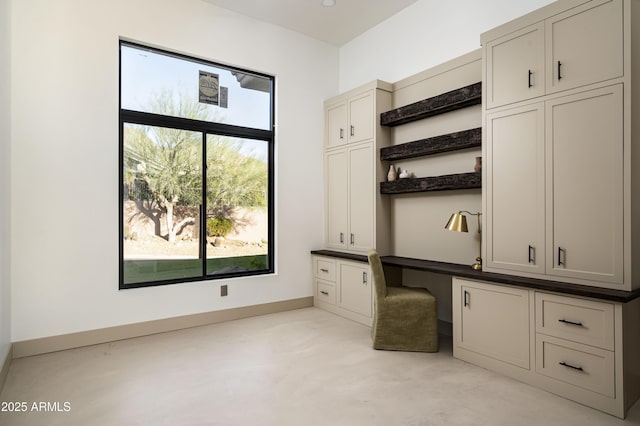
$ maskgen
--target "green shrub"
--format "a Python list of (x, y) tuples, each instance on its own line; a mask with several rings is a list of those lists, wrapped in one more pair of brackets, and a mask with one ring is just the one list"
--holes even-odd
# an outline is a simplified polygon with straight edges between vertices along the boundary
[(224, 217), (216, 217), (214, 218), (209, 218), (207, 221), (207, 234), (210, 236), (216, 236), (225, 237), (233, 228), (234, 224), (232, 220)]

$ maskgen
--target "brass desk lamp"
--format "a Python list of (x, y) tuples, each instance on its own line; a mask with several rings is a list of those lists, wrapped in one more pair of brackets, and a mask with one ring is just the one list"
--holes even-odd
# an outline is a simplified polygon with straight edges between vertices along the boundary
[(449, 220), (445, 226), (445, 228), (452, 231), (463, 232), (468, 232), (468, 229), (466, 217), (463, 213), (465, 213), (479, 217), (478, 218), (478, 224), (479, 246), (479, 255), (476, 259), (476, 263), (470, 266), (475, 270), (482, 270), (481, 245), (482, 236), (481, 233), (481, 225), (480, 220), (481, 212), (476, 213), (472, 213), (466, 210), (462, 210), (457, 213), (452, 214)]

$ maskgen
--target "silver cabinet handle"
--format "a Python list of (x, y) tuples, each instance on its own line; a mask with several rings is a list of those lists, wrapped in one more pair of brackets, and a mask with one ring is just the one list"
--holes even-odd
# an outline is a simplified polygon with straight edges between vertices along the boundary
[(329, 271), (328, 269), (322, 268), (321, 267), (320, 271), (326, 273), (330, 272)]
[(341, 232), (340, 235), (340, 243), (344, 243), (344, 233)]
[(529, 245), (528, 248), (528, 262), (530, 263), (534, 263), (535, 265), (535, 249), (533, 246)]
[(339, 137), (340, 139), (344, 139), (344, 129), (342, 128), (340, 128), (340, 132)]
[(355, 134), (355, 128), (352, 124), (350, 127), (350, 136), (354, 136)]
[(355, 236), (352, 232), (350, 235), (350, 244), (353, 245), (355, 244)]
[(470, 296), (469, 292), (465, 290), (463, 296), (463, 306), (465, 307), (469, 306), (470, 308)]
[(324, 291), (320, 291), (320, 293), (326, 296), (330, 295), (329, 294), (328, 292)]
[(367, 272), (364, 272), (363, 270), (363, 279), (362, 283), (365, 284), (367, 284)]

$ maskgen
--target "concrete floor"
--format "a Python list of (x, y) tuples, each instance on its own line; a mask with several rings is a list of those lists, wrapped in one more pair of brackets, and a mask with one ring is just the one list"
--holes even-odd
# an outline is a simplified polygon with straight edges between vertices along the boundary
[(441, 338), (441, 352), (434, 354), (379, 351), (371, 349), (369, 328), (315, 308), (298, 310), (14, 360), (0, 398), (5, 410), (10, 402), (26, 402), (27, 412), (0, 412), (0, 424), (5, 426), (20, 425), (332, 425), (569, 425), (591, 426), (640, 424), (640, 404), (636, 404), (624, 421), (453, 358), (450, 338)]

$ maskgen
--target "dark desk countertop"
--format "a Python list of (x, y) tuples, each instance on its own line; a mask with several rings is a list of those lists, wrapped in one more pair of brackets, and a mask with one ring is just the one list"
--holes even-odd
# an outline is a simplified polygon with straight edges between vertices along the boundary
[[(504, 284), (578, 296), (625, 303), (640, 297), (640, 290), (628, 291), (589, 286), (567, 283), (563, 282), (517, 276), (513, 275), (500, 274), (474, 270), (468, 265), (392, 256), (382, 256), (381, 260), (384, 265), (431, 272)], [(368, 262), (367, 256), (327, 250), (313, 250), (310, 254), (364, 262)]]

